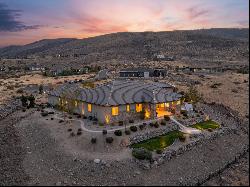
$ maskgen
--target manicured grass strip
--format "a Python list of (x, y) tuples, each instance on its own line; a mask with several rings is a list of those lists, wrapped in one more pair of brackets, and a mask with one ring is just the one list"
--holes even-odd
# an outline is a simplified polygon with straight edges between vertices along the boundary
[(179, 137), (183, 136), (183, 133), (178, 131), (174, 131), (170, 132), (165, 135), (164, 135), (154, 138), (140, 142), (141, 143), (134, 144), (130, 147), (135, 148), (144, 148), (150, 151), (159, 150), (161, 150), (169, 146), (174, 143), (175, 139), (179, 138)]
[(217, 123), (211, 120), (206, 120), (208, 121), (205, 121), (189, 126), (195, 128), (202, 130), (205, 129), (216, 129), (220, 127), (221, 126)]

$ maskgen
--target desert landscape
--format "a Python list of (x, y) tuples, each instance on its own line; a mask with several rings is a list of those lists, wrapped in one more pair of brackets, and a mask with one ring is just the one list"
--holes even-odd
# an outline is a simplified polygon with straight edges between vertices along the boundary
[[(7, 116), (2, 119), (1, 132), (5, 135), (1, 136), (1, 142), (6, 142), (10, 137), (15, 136), (12, 141), (16, 142), (16, 147), (10, 147), (5, 143), (1, 153), (4, 158), (11, 158), (11, 162), (2, 163), (3, 169), (8, 172), (1, 172), (2, 185), (10, 184), (49, 185), (85, 185), (89, 184), (112, 185), (116, 184), (131, 185), (175, 184), (214, 185), (245, 185), (249, 184), (248, 175), (248, 164), (249, 156), (247, 140), (248, 136), (249, 102), (249, 81), (248, 64), (248, 35), (244, 35), (244, 39), (237, 40), (235, 36), (226, 39), (223, 37), (219, 40), (236, 43), (238, 50), (245, 52), (238, 52), (234, 50), (235, 46), (224, 45), (228, 48), (221, 48), (220, 56), (204, 64), (204, 54), (198, 52), (198, 56), (186, 59), (184, 50), (177, 49), (175, 45), (165, 51), (158, 49), (158, 53), (174, 56), (175, 60), (153, 59), (151, 48), (148, 52), (137, 54), (136, 50), (117, 50), (110, 52), (111, 56), (104, 55), (107, 51), (101, 46), (103, 52), (94, 55), (90, 63), (87, 58), (90, 54), (82, 58), (74, 57), (46, 57), (53, 50), (60, 54), (60, 47), (41, 52), (31, 44), (27, 45), (40, 52), (33, 54), (37, 57), (16, 57), (22, 55), (28, 55), (25, 50), (17, 53), (13, 48), (8, 54), (4, 52), (0, 53), (2, 67), (6, 67), (10, 62), (12, 69), (1, 71), (1, 103), (3, 109), (23, 95), (35, 94), (37, 105), (44, 106), (48, 101), (48, 92), (67, 82), (86, 81), (91, 80), (98, 75), (98, 72), (91, 72), (80, 75), (56, 76), (45, 75), (43, 70), (32, 71), (26, 68), (12, 68), (37, 64), (45, 69), (51, 68), (51, 62), (57, 60), (54, 66), (63, 67), (70, 66), (70, 62), (74, 61), (74, 67), (79, 68), (86, 66), (97, 66), (101, 69), (107, 69), (108, 73), (104, 82), (119, 78), (119, 71), (125, 68), (147, 66), (153, 68), (163, 68), (167, 70), (167, 75), (156, 79), (160, 82), (175, 85), (179, 92), (187, 92), (190, 87), (195, 87), (202, 97), (202, 103), (211, 105), (212, 109), (215, 113), (209, 116), (217, 115), (223, 110), (225, 114), (230, 113), (238, 117), (232, 120), (241, 120), (234, 123), (240, 129), (233, 133), (228, 133), (213, 140), (214, 148), (208, 147), (203, 144), (167, 162), (155, 161), (151, 167), (145, 161), (138, 165), (130, 156), (132, 150), (119, 147), (120, 140), (128, 143), (129, 139), (116, 138), (112, 146), (104, 144), (103, 135), (83, 131), (79, 137), (72, 138), (66, 130), (72, 129), (72, 133), (81, 127), (80, 122), (67, 120), (61, 123), (59, 119), (63, 119), (62, 114), (55, 110), (54, 115), (46, 119), (41, 117), (40, 113), (41, 107), (34, 109), (24, 109), (19, 105), (10, 110)], [(201, 167), (200, 158), (195, 159), (194, 155), (207, 156), (211, 154), (228, 155), (231, 157), (223, 158), (224, 167), (221, 161), (210, 158), (203, 167), (211, 167), (203, 174), (210, 177), (195, 181), (192, 177), (202, 177), (197, 169)], [(126, 40), (127, 45), (129, 40), (135, 46), (128, 46), (132, 49), (136, 49), (147, 40), (149, 33), (142, 33), (145, 39), (136, 39)], [(190, 54), (207, 48), (204, 42), (195, 44), (196, 50), (190, 50), (189, 44), (182, 44)], [(206, 39), (208, 31), (204, 29), (204, 33), (198, 32), (207, 43), (214, 42), (213, 46), (220, 47), (216, 40), (210, 40), (213, 35), (209, 35), (209, 40)], [(70, 41), (65, 44), (61, 44), (62, 51), (67, 51), (67, 46), (73, 48), (78, 45), (76, 40)], [(176, 36), (177, 40), (183, 41), (183, 32), (165, 33), (171, 36)], [(113, 34), (86, 40), (86, 41), (104, 39), (108, 41), (112, 41)], [(189, 169), (183, 167), (186, 160), (196, 160)], [(198, 72), (194, 72), (188, 68), (211, 68), (212, 72), (207, 72), (203, 69)], [(197, 32), (185, 31), (188, 33), (184, 40), (189, 41), (191, 36), (195, 36)], [(100, 142), (95, 146), (88, 143), (93, 136)], [(116, 34), (119, 42), (127, 35), (123, 32), (120, 37)], [(186, 169), (193, 172), (191, 177), (184, 174)], [(215, 52), (210, 50), (204, 51), (206, 57)], [(106, 57), (96, 61), (101, 53)], [(171, 170), (171, 167), (180, 167), (179, 171)], [(82, 170), (88, 170), (84, 175), (79, 176)], [(164, 33), (154, 33), (154, 35), (161, 37)], [(191, 38), (195, 41), (199, 41), (201, 37)], [(238, 146), (233, 151), (227, 147)], [(41, 84), (44, 92), (38, 92)], [(169, 174), (163, 181), (164, 172)], [(216, 173), (218, 166), (220, 166), (220, 174)], [(244, 29), (234, 33), (245, 33)], [(176, 143), (172, 149), (181, 145)], [(95, 130), (102, 129), (104, 128), (97, 126)], [(98, 180), (91, 178), (98, 175)], [(160, 174), (153, 170), (161, 170)], [(13, 170), (9, 167), (20, 168)], [(40, 48), (45, 41), (41, 41)], [(118, 176), (124, 176), (123, 180)], [(143, 180), (149, 177), (151, 180)], [(34, 145), (29, 142), (36, 142)], [(212, 153), (208, 152), (217, 149)], [(196, 168), (195, 173), (192, 167)], [(99, 80), (99, 84), (104, 83)], [(217, 119), (223, 121), (221, 117)], [(240, 156), (235, 158), (235, 154)], [(46, 177), (46, 181), (41, 180)], [(11, 56), (15, 58), (10, 60)], [(135, 36), (139, 36), (138, 32)]]
[(249, 186), (249, 2), (242, 0), (217, 1), (213, 0), (191, 0), (187, 2), (164, 0), (137, 0), (117, 1), (113, 0), (73, 1), (62, 0), (44, 1), (19, 0), (5, 1), (0, 0), (0, 179), (0, 186), (144, 186)]

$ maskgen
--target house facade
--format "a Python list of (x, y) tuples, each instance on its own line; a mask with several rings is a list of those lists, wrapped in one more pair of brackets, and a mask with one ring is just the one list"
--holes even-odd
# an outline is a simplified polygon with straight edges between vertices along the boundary
[(151, 69), (149, 68), (139, 67), (137, 68), (130, 68), (124, 69), (119, 72), (119, 77), (122, 78), (144, 78), (157, 77), (161, 77), (159, 76), (165, 77), (167, 73), (167, 71), (166, 70), (162, 68)]
[(182, 96), (174, 91), (174, 87), (168, 84), (156, 82), (132, 81), (124, 80), (120, 81), (116, 80), (93, 88), (87, 88), (81, 87), (81, 84), (65, 84), (50, 92), (49, 95), (48, 102), (52, 105), (72, 113), (77, 113), (88, 117), (91, 116), (97, 119), (99, 123), (109, 124), (121, 121), (127, 121), (131, 119), (152, 119), (180, 112), (181, 108), (181, 100)]

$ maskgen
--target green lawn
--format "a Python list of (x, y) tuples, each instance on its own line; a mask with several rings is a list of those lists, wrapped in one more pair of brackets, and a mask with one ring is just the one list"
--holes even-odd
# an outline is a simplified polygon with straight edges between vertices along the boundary
[(216, 129), (220, 127), (221, 126), (217, 123), (211, 120), (206, 120), (208, 121), (204, 121), (190, 126), (191, 127), (196, 128), (200, 130), (207, 129)]
[(147, 140), (141, 142), (133, 145), (130, 147), (135, 148), (141, 148), (141, 147), (146, 149), (150, 151), (158, 150), (159, 149), (161, 150), (171, 145), (175, 140), (183, 135), (183, 133), (178, 131), (173, 131), (161, 136)]

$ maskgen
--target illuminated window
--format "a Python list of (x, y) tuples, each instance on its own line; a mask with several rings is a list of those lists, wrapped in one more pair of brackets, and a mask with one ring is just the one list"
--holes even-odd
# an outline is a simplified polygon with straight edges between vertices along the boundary
[(92, 112), (92, 105), (90, 104), (88, 104), (88, 112)]
[(84, 114), (84, 104), (82, 102), (82, 114)]
[(109, 124), (110, 122), (110, 116), (108, 115), (106, 115), (105, 118), (106, 123)]
[(142, 104), (136, 104), (136, 112), (141, 112), (142, 110)]
[(181, 104), (181, 101), (179, 99), (176, 104), (179, 105)]
[(170, 106), (169, 103), (165, 103), (165, 107), (169, 107)]
[(118, 115), (119, 111), (119, 108), (117, 107), (112, 107), (112, 116), (114, 116)]
[(130, 105), (126, 105), (126, 111), (129, 112), (130, 112)]
[(159, 104), (160, 107), (163, 108), (164, 108), (164, 103)]
[(78, 105), (78, 102), (76, 100), (75, 102), (75, 107), (79, 106)]

